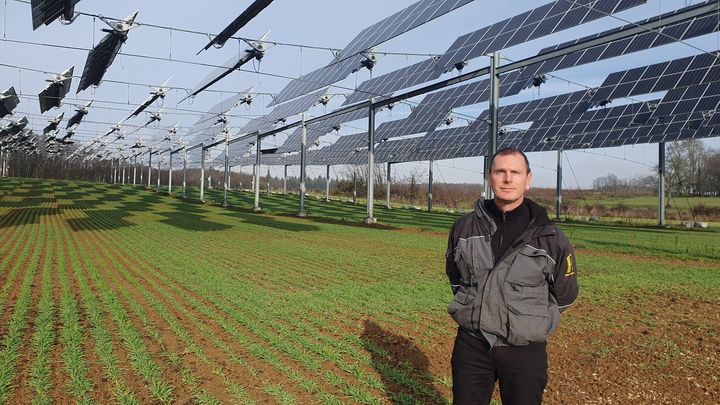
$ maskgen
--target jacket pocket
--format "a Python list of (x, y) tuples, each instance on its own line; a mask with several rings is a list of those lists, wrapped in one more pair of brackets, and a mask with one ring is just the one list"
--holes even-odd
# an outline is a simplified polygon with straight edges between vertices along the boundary
[(458, 325), (466, 329), (472, 330), (471, 315), (472, 309), (474, 302), (474, 295), (461, 288), (454, 296), (448, 307), (448, 312)]
[(508, 335), (507, 340), (509, 344), (517, 346), (526, 345), (533, 342), (541, 342), (547, 340), (550, 323), (548, 308), (545, 306), (541, 306), (525, 303), (510, 302), (507, 306), (508, 310)]

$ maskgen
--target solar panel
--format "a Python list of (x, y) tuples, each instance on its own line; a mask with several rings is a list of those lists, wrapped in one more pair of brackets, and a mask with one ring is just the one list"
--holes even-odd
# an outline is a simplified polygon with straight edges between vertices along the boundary
[(309, 94), (287, 103), (285, 103), (277, 107), (266, 116), (266, 121), (275, 123), (279, 120), (307, 111), (313, 106), (319, 103), (324, 95), (327, 93), (328, 88), (324, 88), (319, 91)]
[(15, 87), (11, 87), (6, 90), (0, 94), (0, 119), (8, 115), (12, 114), (12, 112), (19, 103), (20, 101), (14, 88)]
[(583, 0), (579, 1), (569, 0), (558, 0), (459, 37), (438, 60), (438, 66), (445, 71), (451, 70), (456, 64), (503, 49), (539, 38), (575, 26), (579, 25), (646, 3), (646, 0)]
[[(282, 145), (278, 148), (278, 153), (283, 153), (299, 151), (301, 145), (302, 127), (300, 126), (291, 134), (288, 137)], [(321, 123), (317, 123), (313, 124), (307, 125), (306, 134), (306, 145), (311, 145), (320, 137), (329, 133), (330, 131), (326, 125)]]
[[(707, 15), (703, 17), (697, 17), (692, 20), (668, 25), (658, 30), (637, 35), (629, 38), (551, 59), (526, 67), (520, 76), (520, 80), (525, 82), (526, 87), (530, 85), (532, 78), (544, 73), (556, 71), (632, 53), (677, 41), (685, 40), (718, 31), (718, 20), (716, 15)], [(543, 49), (538, 54), (542, 54), (622, 30), (628, 29), (638, 25), (653, 21), (665, 19), (679, 12), (683, 12), (706, 5), (701, 3), (658, 16), (650, 18), (596, 34)], [(686, 26), (688, 27), (680, 30), (673, 27)]]
[(241, 128), (241, 133), (247, 134), (260, 131), (263, 132), (273, 128), (275, 123), (268, 120), (265, 116), (260, 116), (262, 117), (257, 117), (250, 120), (246, 125)]
[(224, 78), (245, 64), (254, 59), (258, 60), (262, 59), (267, 48), (266, 43), (262, 42), (268, 34), (266, 34), (262, 39), (254, 43), (248, 48), (234, 56), (224, 64), (209, 74), (197, 85), (193, 89), (188, 96), (181, 101), (198, 94)]
[[(500, 106), (498, 110), (500, 125), (509, 125), (535, 121), (544, 119), (560, 115), (565, 115), (576, 114), (585, 111), (591, 106), (590, 101), (592, 96), (592, 92), (585, 90), (575, 92), (547, 97), (525, 102)], [(489, 111), (485, 110), (471, 126), (472, 129), (477, 129), (484, 125), (489, 118)], [(487, 130), (487, 126), (483, 126), (483, 130)]]
[(53, 119), (49, 121), (49, 123), (43, 130), (43, 134), (45, 135), (58, 129), (59, 125), (59, 124), (62, 120), (64, 116), (64, 112), (63, 112)]
[(685, 87), (720, 78), (720, 62), (716, 56), (707, 53), (627, 70), (610, 74), (592, 97), (592, 101), (594, 105), (602, 104), (614, 99), (656, 92)]
[(416, 146), (421, 138), (417, 137), (413, 138), (381, 140), (375, 147), (374, 152), (374, 159), (376, 163), (393, 163), (406, 162), (408, 157), (411, 156)]
[(139, 114), (143, 111), (158, 99), (164, 99), (167, 91), (166, 87), (171, 79), (169, 79), (159, 87), (150, 92), (150, 96), (125, 119), (128, 119)]
[[(340, 128), (341, 124), (368, 117), (368, 109), (359, 109), (335, 116), (307, 126), (306, 140), (308, 145), (314, 143), (318, 138), (329, 133), (334, 130)], [(291, 152), (300, 150), (301, 132), (301, 126), (288, 137), (279, 150), (280, 153)]]
[(121, 21), (111, 22), (104, 20), (113, 30), (103, 29), (103, 31), (108, 33), (88, 54), (81, 79), (77, 90), (77, 94), (92, 85), (99, 86), (104, 75), (109, 67), (113, 62), (122, 45), (127, 39), (127, 34), (132, 27), (138, 11)]
[(251, 5), (246, 8), (243, 12), (205, 46), (198, 54), (203, 50), (207, 50), (212, 46), (222, 46), (234, 34), (243, 27), (251, 20), (255, 17), (273, 1), (271, 0), (255, 0)]
[(249, 102), (248, 98), (254, 87), (247, 89), (240, 93), (235, 94), (228, 98), (222, 100), (211, 108), (204, 114), (200, 117), (191, 130), (190, 133), (198, 132), (216, 124), (217, 123), (217, 119), (228, 112), (237, 105), (242, 102)]
[(347, 105), (366, 100), (374, 96), (388, 96), (398, 90), (406, 88), (438, 78), (441, 74), (441, 70), (437, 68), (437, 63), (431, 58), (409, 66), (365, 81), (350, 95), (347, 98), (343, 105)]
[(275, 105), (342, 80), (359, 67), (365, 58), (360, 53), (366, 51), (375, 46), (419, 26), (472, 1), (473, 0), (421, 0), (402, 10), (363, 30), (339, 53), (337, 58), (326, 66), (304, 75), (290, 82), (278, 95), (269, 106)]
[(44, 24), (48, 25), (58, 18), (62, 18), (63, 20), (70, 21), (74, 18), (74, 6), (81, 0), (31, 0), (33, 30), (35, 30)]
[(59, 107), (63, 98), (66, 96), (70, 89), (73, 76), (74, 66), (70, 66), (67, 70), (51, 79), (50, 82), (45, 89), (40, 92), (38, 96), (40, 105), (40, 112), (43, 113), (54, 107)]
[[(250, 153), (249, 149), (255, 144), (255, 138), (246, 140), (235, 142), (228, 145), (228, 156), (231, 168), (234, 164), (240, 160), (235, 158), (241, 158)], [(222, 150), (210, 163), (210, 167), (219, 166), (224, 166), (225, 158), (224, 149), (224, 145)], [(255, 161), (255, 157), (252, 157), (253, 164)]]
[[(406, 119), (384, 123), (377, 128), (376, 135), (378, 139), (383, 138), (387, 139), (407, 135), (431, 131), (443, 122), (453, 109), (480, 103), (488, 100), (490, 91), (490, 80), (486, 79), (449, 88), (427, 95)], [(514, 83), (519, 72), (511, 72), (502, 78), (500, 88), (501, 96), (510, 96), (515, 90), (508, 85)]]
[(318, 150), (313, 155), (312, 159), (307, 160), (313, 164), (332, 165), (360, 163), (364, 157), (367, 161), (368, 133), (358, 133), (356, 134), (341, 136), (334, 144), (326, 146)]
[(338, 59), (342, 60), (368, 50), (373, 47), (430, 21), (471, 2), (473, 0), (421, 0), (398, 12), (362, 30), (344, 49), (339, 52)]
[(92, 105), (93, 99), (86, 104), (82, 107), (78, 108), (73, 116), (69, 119), (67, 124), (66, 129), (68, 129), (74, 126), (79, 125), (86, 115), (88, 114), (90, 106)]
[(330, 64), (324, 67), (303, 75), (297, 79), (293, 79), (273, 100), (267, 107), (276, 105), (308, 93), (337, 82), (346, 78), (354, 70), (360, 66), (363, 56), (357, 55), (339, 62)]
[[(720, 81), (713, 81), (683, 88), (671, 89), (666, 95), (652, 114), (650, 119), (658, 119), (677, 114), (683, 114), (697, 112), (712, 112), (717, 110), (720, 103)], [(715, 80), (720, 80), (718, 76)]]

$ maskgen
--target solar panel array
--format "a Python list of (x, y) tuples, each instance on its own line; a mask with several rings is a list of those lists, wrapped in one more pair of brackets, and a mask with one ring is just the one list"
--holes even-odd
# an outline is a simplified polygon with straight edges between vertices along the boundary
[(44, 24), (48, 25), (58, 18), (62, 17), (67, 20), (72, 19), (74, 12), (74, 6), (81, 0), (31, 0), (32, 15), (33, 29), (35, 30)]
[(720, 79), (720, 61), (715, 54), (705, 53), (688, 57), (627, 70), (610, 74), (593, 96), (592, 101), (595, 105), (619, 98), (658, 92)]
[[(575, 92), (542, 98), (525, 102), (502, 106), (498, 108), (498, 112), (499, 120), (501, 125), (509, 125), (535, 121), (549, 117), (561, 115), (566, 115), (586, 111), (591, 105), (590, 101), (593, 93), (587, 90), (583, 90)], [(478, 127), (489, 119), (489, 111), (485, 110), (471, 126), (473, 128)], [(487, 129), (484, 125), (482, 128)]]
[(11, 87), (6, 90), (0, 94), (0, 119), (7, 115), (11, 114), (20, 101), (14, 88), (15, 87)]
[(342, 50), (338, 53), (338, 59), (342, 60), (370, 49), (375, 46), (428, 22), (453, 10), (469, 3), (474, 0), (422, 0), (364, 29)]
[(392, 38), (428, 22), (440, 16), (472, 1), (473, 0), (422, 0), (365, 29), (339, 53), (337, 58), (328, 65), (300, 77), (290, 82), (278, 95), (269, 106), (281, 103), (328, 85), (335, 83), (346, 78), (353, 70), (357, 69), (364, 58), (360, 53)]
[(389, 95), (398, 90), (406, 88), (438, 78), (442, 72), (437, 66), (436, 61), (432, 58), (425, 60), (401, 69), (393, 71), (384, 75), (378, 76), (365, 81), (351, 94), (347, 98), (343, 105), (347, 105), (366, 100), (374, 96)]
[(466, 61), (496, 51), (526, 42), (594, 20), (646, 3), (646, 0), (557, 0), (468, 34), (459, 37), (439, 59), (438, 64), (443, 70), (451, 70), (456, 63)]
[(309, 164), (335, 165), (340, 164), (351, 164), (358, 155), (360, 160), (367, 157), (366, 153), (368, 146), (368, 133), (356, 133), (358, 134), (347, 135), (339, 137), (338, 141), (331, 145), (323, 147), (313, 154), (312, 158), (308, 160)]
[[(667, 25), (658, 30), (645, 32), (631, 37), (581, 51), (575, 52), (526, 67), (520, 77), (527, 86), (532, 78), (541, 74), (552, 72), (612, 58), (696, 37), (718, 31), (719, 20), (716, 15), (707, 15), (702, 17), (698, 17), (691, 20)], [(701, 7), (710, 2), (706, 2), (684, 8), (655, 17), (643, 20), (617, 28), (581, 38), (554, 46), (545, 48), (538, 53), (541, 54), (563, 48), (595, 38), (634, 27), (640, 24), (665, 19), (682, 11), (686, 11)]]

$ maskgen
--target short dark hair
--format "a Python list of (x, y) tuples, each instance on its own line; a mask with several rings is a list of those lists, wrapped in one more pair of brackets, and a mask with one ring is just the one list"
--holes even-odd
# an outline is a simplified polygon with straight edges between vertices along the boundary
[(490, 170), (495, 159), (498, 156), (503, 156), (515, 154), (519, 154), (523, 157), (525, 161), (528, 175), (531, 171), (531, 170), (528, 158), (527, 157), (524, 152), (519, 149), (512, 147), (506, 147), (496, 151), (496, 152), (492, 157), (490, 163)]

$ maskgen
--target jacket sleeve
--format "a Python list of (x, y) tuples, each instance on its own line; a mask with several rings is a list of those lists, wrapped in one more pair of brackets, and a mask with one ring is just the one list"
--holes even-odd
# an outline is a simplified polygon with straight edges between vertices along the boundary
[(574, 303), (578, 295), (579, 289), (579, 285), (577, 279), (577, 269), (575, 257), (575, 253), (570, 243), (563, 233), (558, 230), (557, 239), (557, 245), (556, 264), (551, 285), (551, 290), (557, 301), (561, 313)]
[(447, 249), (445, 253), (445, 266), (446, 272), (453, 294), (455, 294), (460, 286), (461, 282), (461, 276), (456, 266), (454, 258), (455, 254), (454, 253), (456, 243), (454, 235), (457, 224), (458, 223), (454, 224), (449, 233)]

